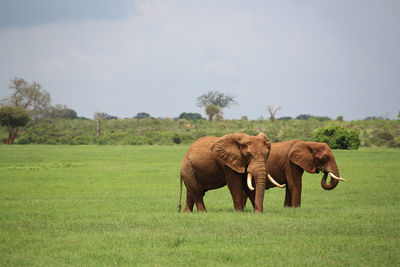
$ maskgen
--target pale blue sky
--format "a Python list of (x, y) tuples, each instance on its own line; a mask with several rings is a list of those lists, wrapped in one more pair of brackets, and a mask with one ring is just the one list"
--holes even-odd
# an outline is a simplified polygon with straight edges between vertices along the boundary
[(8, 86), (12, 77), (22, 77), (29, 81), (37, 81), (51, 93), (53, 104), (64, 104), (77, 111), (80, 116), (92, 117), (96, 110), (122, 117), (132, 117), (139, 112), (146, 112), (156, 117), (176, 117), (182, 112), (198, 112), (205, 116), (203, 109), (196, 107), (196, 97), (210, 90), (217, 90), (234, 95), (239, 105), (225, 111), (225, 118), (238, 118), (246, 114), (250, 119), (267, 118), (266, 106), (271, 105), (283, 106), (276, 116), (295, 116), (305, 114), (335, 117), (342, 115), (348, 120), (377, 116), (395, 118), (400, 108), (400, 1), (379, 0), (291, 1), (163, 1), (50, 0), (15, 0), (0, 2), (0, 99), (9, 94)]

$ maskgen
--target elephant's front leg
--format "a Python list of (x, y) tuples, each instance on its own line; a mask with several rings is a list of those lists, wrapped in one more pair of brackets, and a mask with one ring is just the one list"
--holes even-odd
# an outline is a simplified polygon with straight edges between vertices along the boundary
[(249, 198), (254, 209), (255, 207), (255, 193), (254, 189), (252, 192), (248, 187), (246, 181), (247, 180), (243, 180), (243, 184), (242, 184), (244, 191), (245, 197), (244, 195), (245, 201), (246, 204), (247, 198)]
[(224, 171), (227, 184), (231, 194), (234, 206), (235, 211), (244, 211), (245, 204), (247, 199), (247, 195), (243, 188), (243, 182), (242, 175), (238, 174), (228, 167), (224, 167)]
[(293, 164), (291, 164), (291, 166), (286, 174), (287, 184), (285, 202), (284, 206), (295, 207), (299, 207), (301, 204), (302, 179), (303, 170), (297, 166)]
[(291, 205), (291, 193), (288, 186), (287, 185), (286, 190), (284, 205), (286, 207), (291, 207), (292, 203)]

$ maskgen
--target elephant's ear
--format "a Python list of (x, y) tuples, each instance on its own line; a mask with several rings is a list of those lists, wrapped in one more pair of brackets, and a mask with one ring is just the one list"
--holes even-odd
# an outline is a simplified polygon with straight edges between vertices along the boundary
[(316, 171), (316, 166), (313, 154), (311, 147), (308, 146), (306, 142), (301, 141), (293, 145), (290, 149), (288, 155), (290, 160), (295, 164), (299, 166), (305, 170), (310, 173), (315, 173)]
[(215, 157), (221, 164), (229, 166), (230, 168), (239, 173), (244, 173), (246, 166), (246, 158), (242, 155), (241, 150), (241, 146), (248, 142), (248, 136), (242, 133), (237, 133), (233, 134), (229, 134), (222, 137), (210, 148)]
[(267, 137), (265, 133), (261, 132), (256, 136), (262, 139), (265, 143), (267, 147), (268, 150), (272, 149), (271, 148), (271, 143), (268, 137)]

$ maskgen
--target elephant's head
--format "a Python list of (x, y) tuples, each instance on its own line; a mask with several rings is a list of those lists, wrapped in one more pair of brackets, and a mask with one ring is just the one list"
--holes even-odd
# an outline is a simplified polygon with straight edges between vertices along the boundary
[[(289, 159), (295, 164), (299, 166), (303, 169), (310, 173), (319, 173), (320, 170), (324, 173), (323, 177), (321, 181), (321, 186), (326, 190), (331, 190), (335, 188), (340, 180), (345, 181), (345, 179), (340, 177), (338, 168), (335, 159), (331, 150), (326, 143), (314, 142), (309, 142), (301, 141), (296, 143), (290, 148), (289, 153)], [(332, 178), (329, 183), (326, 183), (328, 173)]]
[(226, 165), (236, 172), (244, 174), (247, 171), (250, 181), (249, 188), (254, 190), (251, 184), (251, 178), (254, 177), (255, 181), (255, 212), (263, 212), (263, 205), (264, 191), (266, 183), (267, 171), (266, 163), (271, 149), (271, 143), (267, 136), (263, 133), (261, 133), (256, 136), (251, 136), (241, 133), (236, 133), (234, 134), (229, 134), (222, 137), (213, 145), (211, 149), (215, 157), (221, 164)]

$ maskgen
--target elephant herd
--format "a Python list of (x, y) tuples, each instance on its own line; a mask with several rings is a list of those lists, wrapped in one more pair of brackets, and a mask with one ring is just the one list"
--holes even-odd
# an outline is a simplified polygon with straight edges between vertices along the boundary
[[(231, 194), (235, 211), (244, 211), (248, 197), (257, 213), (263, 212), (264, 191), (272, 187), (285, 188), (286, 192), (284, 206), (291, 207), (299, 207), (301, 203), (302, 177), (304, 170), (310, 173), (324, 172), (320, 185), (326, 190), (334, 189), (340, 180), (345, 182), (345, 179), (340, 177), (338, 168), (332, 152), (326, 143), (311, 142), (298, 140), (292, 140), (275, 143), (271, 143), (268, 137), (263, 132), (254, 137), (243, 133), (227, 134), (219, 138), (215, 137), (204, 137), (199, 139), (190, 146), (183, 159), (180, 170), (180, 189), (179, 210), (181, 209), (182, 189), (182, 180), (186, 187), (186, 203), (183, 212), (192, 212), (195, 203), (198, 211), (206, 211), (203, 199), (206, 191), (219, 188), (227, 185)], [(330, 182), (326, 182), (328, 173), (331, 177)]]

